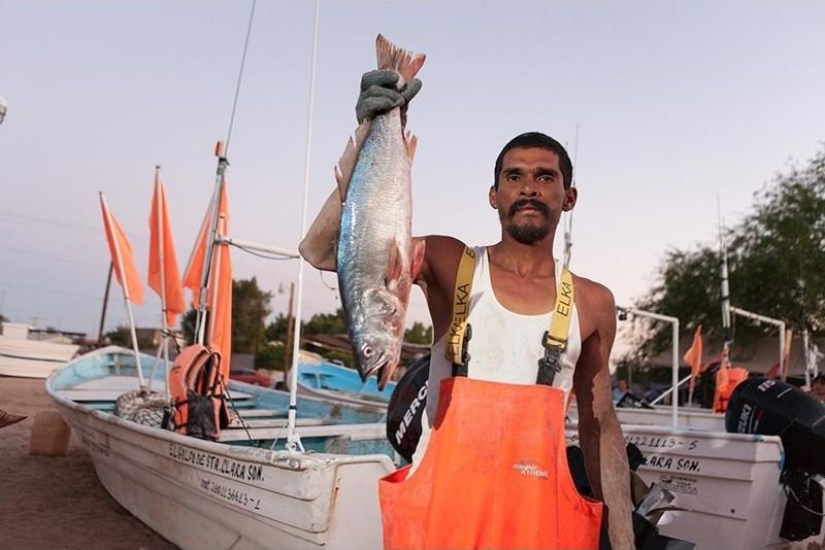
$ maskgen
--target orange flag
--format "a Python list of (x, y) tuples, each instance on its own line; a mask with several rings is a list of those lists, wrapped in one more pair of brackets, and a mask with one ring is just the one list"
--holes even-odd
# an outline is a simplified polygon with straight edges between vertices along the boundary
[[(213, 251), (207, 293), (208, 321), (207, 340), (206, 344), (213, 349), (222, 352), (222, 365), (221, 369), (224, 379), (228, 378), (229, 364), (231, 353), (232, 274), (229, 244), (215, 244)], [(206, 214), (188, 264), (182, 285), (192, 291), (194, 305), (198, 307), (200, 287), (202, 282), (203, 265), (206, 254), (212, 209), (210, 208)], [(222, 186), (218, 223), (218, 235), (228, 237), (228, 202), (226, 185)]]
[[(224, 380), (228, 380), (232, 338), (232, 272), (229, 244), (223, 243), (215, 246), (209, 294), (210, 313), (209, 326), (209, 345), (211, 349), (219, 351), (222, 358), (220, 371)], [(227, 218), (222, 215), (219, 221), (219, 235), (227, 237)], [(223, 206), (226, 198), (224, 194)]]
[(113, 266), (117, 281), (123, 287), (126, 299), (138, 305), (143, 304), (143, 293), (142, 282), (134, 263), (131, 244), (117, 221), (108, 208), (103, 193), (100, 193), (100, 202), (105, 230)]
[(156, 173), (154, 191), (150, 216), (150, 242), (148, 284), (161, 298), (164, 305), (167, 326), (172, 327), (177, 324), (177, 315), (185, 312), (186, 308), (171, 230), (164, 188), (157, 171)]
[[(189, 262), (186, 266), (186, 271), (183, 276), (183, 286), (192, 291), (192, 304), (197, 308), (200, 301), (199, 294), (203, 277), (203, 264), (206, 254), (207, 237), (211, 228), (210, 223), (212, 220), (212, 209), (210, 204), (210, 208), (208, 208), (202, 222), (198, 237), (195, 241), (195, 245), (189, 257)], [(226, 204), (226, 200), (221, 200), (221, 208)], [(226, 198), (226, 192), (224, 192), (221, 198)]]
[(683, 359), (687, 364), (691, 366), (691, 377), (689, 383), (689, 391), (692, 395), (695, 385), (695, 380), (698, 376), (700, 372), (702, 364), (702, 359), (703, 347), (701, 333), (702, 326), (698, 325), (695, 332), (693, 342), (691, 346), (684, 355)]

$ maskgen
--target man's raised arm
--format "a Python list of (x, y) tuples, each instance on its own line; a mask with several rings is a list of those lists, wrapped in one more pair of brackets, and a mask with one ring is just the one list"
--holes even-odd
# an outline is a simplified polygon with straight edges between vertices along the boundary
[(336, 257), (336, 246), (342, 209), (340, 194), (336, 187), (326, 201), (299, 246), (299, 254), (316, 269), (328, 271), (335, 271), (337, 266)]

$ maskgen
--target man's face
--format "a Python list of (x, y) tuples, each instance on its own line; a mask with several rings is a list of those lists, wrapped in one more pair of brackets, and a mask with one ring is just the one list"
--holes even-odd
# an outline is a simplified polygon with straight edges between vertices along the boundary
[(572, 208), (576, 199), (576, 189), (565, 190), (558, 155), (551, 151), (539, 148), (516, 148), (507, 152), (503, 158), (501, 171), (498, 177), (498, 189), (490, 188), (490, 204), (498, 210), (500, 220), (505, 231), (517, 241), (528, 244), (543, 240), (554, 233), (562, 212)]

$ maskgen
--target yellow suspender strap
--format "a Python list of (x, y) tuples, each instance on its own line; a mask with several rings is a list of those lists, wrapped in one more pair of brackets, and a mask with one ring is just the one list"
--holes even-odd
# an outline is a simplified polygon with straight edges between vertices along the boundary
[(445, 359), (454, 365), (466, 367), (469, 358), (466, 343), (471, 337), (471, 328), (467, 322), (476, 255), (473, 249), (465, 246), (460, 261), (456, 277), (452, 309), (452, 320), (448, 332), (448, 338), (445, 350)]
[(541, 384), (552, 385), (555, 374), (561, 370), (560, 357), (567, 347), (568, 335), (574, 299), (572, 275), (565, 267), (562, 271), (557, 293), (556, 301), (550, 324), (549, 331), (545, 332), (542, 342), (544, 349), (544, 356), (538, 361), (539, 367), (537, 377), (537, 383)]

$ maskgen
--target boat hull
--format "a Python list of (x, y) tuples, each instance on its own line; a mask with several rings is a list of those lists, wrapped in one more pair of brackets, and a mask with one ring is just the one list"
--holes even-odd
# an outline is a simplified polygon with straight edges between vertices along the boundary
[[(305, 453), (199, 440), (157, 428), (140, 425), (68, 398), (74, 390), (47, 382), (47, 388), (65, 419), (78, 435), (89, 453), (102, 484), (119, 503), (157, 532), (183, 549), (222, 548), (228, 549), (299, 548), (375, 548), (382, 546), (381, 520), (378, 499), (377, 480), (396, 468), (385, 454), (345, 454)], [(338, 428), (341, 439), (349, 438), (345, 425)]]
[[(779, 537), (787, 500), (785, 489), (780, 481), (785, 455), (781, 439), (777, 436), (726, 433), (724, 429), (724, 415), (689, 409), (678, 411), (679, 427), (673, 427), (670, 408), (662, 410), (617, 409), (626, 443), (636, 444), (646, 460), (636, 471), (646, 484), (656, 483), (671, 492), (676, 498), (670, 505), (679, 509), (665, 513), (658, 526), (663, 535), (696, 543), (695, 550), (749, 550), (764, 549), (801, 550), (811, 548), (810, 542), (822, 543), (825, 524), (820, 524), (820, 534), (801, 541), (787, 541)], [(574, 424), (568, 424), (568, 437), (575, 442), (579, 438)]]

